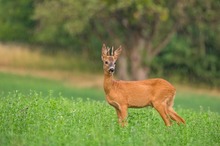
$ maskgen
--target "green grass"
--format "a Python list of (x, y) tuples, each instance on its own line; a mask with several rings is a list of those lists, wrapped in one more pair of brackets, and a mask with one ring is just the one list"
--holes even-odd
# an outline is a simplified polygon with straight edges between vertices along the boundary
[(58, 146), (62, 145), (69, 146), (75, 145), (79, 146), (92, 145), (132, 146), (139, 145), (149, 145), (153, 146), (170, 145), (191, 145), (195, 146), (220, 145), (220, 101), (218, 97), (214, 97), (207, 94), (205, 95), (194, 93), (177, 92), (175, 103), (175, 109), (186, 121), (186, 125), (179, 125), (175, 124), (171, 127), (165, 127), (163, 122), (159, 115), (153, 108), (129, 109), (128, 126), (123, 128), (118, 126), (116, 113), (113, 108), (104, 101), (104, 94), (102, 90), (96, 89), (83, 89), (64, 86), (61, 82), (27, 76), (22, 76), (0, 73), (0, 145), (5, 146), (38, 146), (49, 145)]
[(202, 94), (189, 92), (177, 92), (177, 95), (175, 101), (176, 106), (174, 107), (180, 106), (185, 109), (192, 109), (196, 111), (205, 110), (205, 111), (209, 110), (220, 113), (220, 94), (219, 96), (215, 96), (206, 94)]
[(128, 126), (123, 128), (119, 127), (117, 121), (116, 114), (113, 108), (108, 105), (103, 101), (97, 101), (91, 100), (83, 101), (80, 99), (74, 100), (67, 98), (59, 97), (55, 97), (51, 94), (44, 96), (38, 93), (34, 92), (24, 95), (18, 92), (11, 92), (10, 94), (0, 96), (0, 145), (9, 146), (38, 146), (49, 145), (58, 146), (62, 145), (69, 146), (75, 145), (80, 146), (90, 145), (121, 146), (149, 145), (153, 146), (170, 145), (178, 146), (182, 145), (205, 146), (209, 145), (216, 146), (220, 144), (220, 114), (209, 111), (201, 111), (197, 112), (193, 110), (188, 110), (181, 108), (176, 108), (176, 110), (186, 121), (186, 125), (179, 125), (175, 124), (170, 127), (165, 127), (163, 122), (158, 113), (153, 108), (129, 109)]
[[(90, 99), (101, 101), (105, 100), (105, 96), (103, 91), (102, 89), (84, 88), (77, 88), (66, 86), (61, 82), (40, 78), (33, 77), (29, 76), (24, 76), (2, 73), (0, 73), (0, 94), (4, 93), (5, 95), (9, 92), (18, 91), (23, 94), (29, 94), (31, 90), (32, 91), (35, 91), (45, 96), (49, 94), (49, 92), (53, 92), (53, 96), (57, 97), (61, 94), (63, 96), (67, 98), (71, 98), (75, 99), (79, 97), (85, 99), (89, 98)], [(177, 90), (177, 95), (176, 95), (174, 107), (176, 108), (180, 106), (184, 109), (192, 109), (196, 111), (200, 111), (201, 107), (204, 110), (209, 110), (220, 113), (220, 97), (211, 96), (207, 94), (201, 94), (190, 92), (189, 93), (183, 92)]]
[(91, 98), (91, 97), (96, 100), (100, 100), (104, 99), (104, 93), (102, 90), (89, 88), (83, 88), (85, 89), (79, 88), (74, 87), (76, 88), (66, 86), (63, 84), (61, 82), (47, 79), (34, 77), (28, 76), (15, 75), (13, 74), (0, 73), (0, 93), (4, 93), (6, 94), (9, 92), (17, 90), (18, 91), (23, 94), (27, 94), (31, 91), (41, 92), (44, 95), (48, 95), (49, 92), (53, 92), (54, 96), (58, 96), (61, 94), (68, 98), (72, 98), (70, 97), (76, 98), (80, 97), (85, 99), (87, 98)]

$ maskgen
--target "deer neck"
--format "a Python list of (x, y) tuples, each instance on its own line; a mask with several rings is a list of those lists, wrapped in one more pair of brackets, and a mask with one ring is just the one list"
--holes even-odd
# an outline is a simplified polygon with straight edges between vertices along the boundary
[(114, 84), (115, 80), (114, 81), (113, 75), (105, 74), (104, 77), (104, 89), (106, 94), (108, 94), (112, 88)]

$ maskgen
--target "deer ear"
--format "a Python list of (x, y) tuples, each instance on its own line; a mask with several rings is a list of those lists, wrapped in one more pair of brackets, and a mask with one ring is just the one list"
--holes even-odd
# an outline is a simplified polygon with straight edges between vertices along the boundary
[(102, 57), (101, 55), (102, 61), (104, 57), (107, 56), (108, 51), (105, 44), (103, 44), (102, 49)]
[(114, 52), (114, 57), (117, 59), (121, 53), (122, 51), (122, 47), (121, 46), (116, 50)]
[(105, 44), (103, 44), (102, 49), (102, 56), (103, 56), (107, 55), (107, 51), (108, 52)]

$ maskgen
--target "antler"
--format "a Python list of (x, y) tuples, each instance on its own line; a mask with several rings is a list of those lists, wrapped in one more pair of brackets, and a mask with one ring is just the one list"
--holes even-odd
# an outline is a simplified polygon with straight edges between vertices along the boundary
[(107, 56), (114, 56), (114, 47), (112, 45), (112, 48), (107, 47)]
[(114, 56), (114, 47), (112, 46), (111, 52), (111, 56)]
[(113, 45), (110, 49), (110, 47), (106, 47), (104, 43), (102, 49), (102, 55), (110, 56), (114, 56), (115, 55), (120, 54), (121, 50), (121, 46), (116, 50), (114, 52), (114, 48)]
[(107, 48), (107, 56), (111, 56), (110, 50), (111, 50), (108, 46)]

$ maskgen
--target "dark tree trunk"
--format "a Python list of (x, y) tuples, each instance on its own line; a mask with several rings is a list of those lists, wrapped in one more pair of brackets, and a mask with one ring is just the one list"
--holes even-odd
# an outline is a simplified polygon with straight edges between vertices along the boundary
[[(119, 64), (118, 73), (118, 77), (123, 80), (128, 80), (130, 76), (132, 80), (143, 80), (148, 78), (150, 73), (150, 65), (154, 59), (170, 41), (175, 33), (178, 25), (178, 23), (175, 23), (173, 27), (170, 30), (161, 40), (158, 44), (153, 44), (153, 41), (157, 35), (159, 30), (158, 28), (159, 22), (155, 20), (155, 26), (150, 36), (146, 37), (144, 37), (140, 32), (132, 33), (134, 34), (131, 38), (127, 39), (130, 40), (127, 44), (126, 52), (129, 52), (128, 55), (123, 54), (118, 62)], [(126, 56), (129, 57), (129, 62), (127, 61)], [(130, 70), (130, 72), (128, 72), (128, 67)]]
[(131, 61), (131, 69), (132, 79), (135, 80), (142, 80), (147, 78), (148, 76), (149, 71), (148, 67), (143, 65), (143, 58), (144, 60), (143, 56), (145, 44), (146, 43), (144, 39), (143, 38), (139, 38), (137, 41), (137, 46), (134, 46), (132, 50), (130, 55)]
[(116, 66), (118, 66), (117, 71), (118, 69), (117, 74), (118, 78), (122, 80), (128, 80), (129, 79), (128, 70), (128, 65), (127, 58), (124, 52), (123, 51), (118, 61), (118, 65)]

